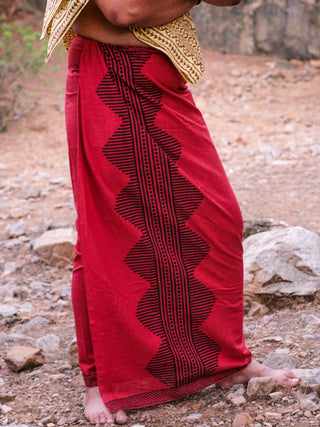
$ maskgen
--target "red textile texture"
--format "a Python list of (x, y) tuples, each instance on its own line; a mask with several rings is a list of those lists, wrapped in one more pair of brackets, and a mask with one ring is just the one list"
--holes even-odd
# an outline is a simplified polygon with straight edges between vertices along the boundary
[(111, 46), (76, 36), (69, 55), (69, 70), (66, 95), (66, 116), (72, 180), (78, 217), (77, 221), (78, 239), (73, 282), (73, 298), (80, 363), (87, 387), (98, 384), (104, 402), (111, 411), (142, 407), (178, 398), (222, 380), (248, 364), (252, 357), (245, 345), (242, 329), (243, 311), (242, 217), (236, 200), (202, 117), (183, 79), (165, 55), (151, 48)]

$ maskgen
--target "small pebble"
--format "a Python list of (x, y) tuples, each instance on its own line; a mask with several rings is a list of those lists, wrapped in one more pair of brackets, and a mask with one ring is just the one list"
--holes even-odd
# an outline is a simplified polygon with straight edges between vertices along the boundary
[(11, 411), (12, 409), (11, 407), (5, 404), (3, 406), (2, 404), (0, 409), (1, 411), (4, 415)]

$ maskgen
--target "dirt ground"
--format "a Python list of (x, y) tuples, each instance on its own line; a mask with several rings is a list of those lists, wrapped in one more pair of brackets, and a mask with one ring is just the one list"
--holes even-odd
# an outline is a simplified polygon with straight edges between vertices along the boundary
[[(1, 330), (8, 336), (23, 332), (24, 325), (39, 314), (50, 320), (45, 327), (32, 333), (31, 340), (50, 333), (60, 337), (59, 351), (47, 357), (45, 365), (33, 370), (13, 374), (2, 359), (14, 340), (0, 338), (0, 390), (10, 391), (16, 396), (6, 404), (11, 409), (0, 412), (0, 425), (23, 424), (30, 426), (87, 425), (82, 408), (83, 387), (79, 368), (70, 366), (68, 351), (74, 332), (70, 295), (71, 267), (61, 269), (47, 266), (35, 254), (30, 243), (46, 229), (73, 226), (75, 217), (69, 173), (64, 118), (64, 88), (66, 61), (56, 55), (44, 74), (26, 83), (24, 101), (36, 105), (30, 114), (12, 123), (7, 132), (0, 135), (1, 156), (0, 161), (0, 304), (11, 304), (19, 309), (18, 314), (12, 321), (1, 320)], [(320, 61), (286, 61), (275, 58), (259, 58), (225, 55), (205, 51), (206, 73), (197, 86), (192, 88), (197, 104), (204, 115), (246, 219), (267, 218), (293, 225), (300, 225), (320, 234), (319, 193), (320, 171)], [(298, 387), (293, 390), (281, 390), (280, 400), (271, 400), (267, 397), (248, 401), (241, 406), (233, 405), (227, 397), (230, 391), (213, 387), (182, 400), (130, 413), (129, 426), (161, 427), (172, 426), (231, 426), (236, 415), (245, 412), (251, 417), (253, 426), (320, 426), (320, 412), (307, 410), (299, 405)], [(285, 349), (297, 368), (319, 368), (319, 331), (307, 331), (301, 319), (302, 314), (318, 314), (318, 309), (314, 302), (303, 300), (260, 318), (245, 318), (247, 342), (257, 360), (263, 361), (266, 355), (276, 349)], [(8, 239), (6, 228), (21, 219), (26, 223), (26, 233), (18, 239)], [(5, 274), (5, 264), (15, 262), (15, 271)], [(281, 340), (267, 337), (281, 336)], [(36, 287), (35, 282), (43, 283)]]

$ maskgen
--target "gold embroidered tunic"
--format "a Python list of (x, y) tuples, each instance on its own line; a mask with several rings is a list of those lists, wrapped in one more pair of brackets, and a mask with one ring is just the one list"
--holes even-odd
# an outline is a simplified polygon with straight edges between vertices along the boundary
[[(171, 60), (178, 70), (189, 83), (195, 84), (204, 72), (204, 68), (198, 39), (193, 22), (189, 13), (186, 14), (166, 24), (155, 27), (147, 27), (145, 28), (133, 26), (130, 29), (137, 39), (165, 53)], [(56, 47), (63, 39), (67, 51), (75, 34), (71, 27), (73, 23), (90, 0), (47, 0), (47, 4), (44, 19), (42, 31), (42, 38), (48, 36), (48, 42), (47, 61)]]

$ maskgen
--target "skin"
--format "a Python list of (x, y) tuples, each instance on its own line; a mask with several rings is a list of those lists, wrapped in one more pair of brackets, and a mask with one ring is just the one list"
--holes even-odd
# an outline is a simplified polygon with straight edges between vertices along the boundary
[[(159, 0), (155, 1), (145, 0), (91, 0), (72, 26), (73, 30), (79, 35), (105, 43), (134, 46), (145, 46), (142, 42), (136, 39), (128, 29), (129, 25), (148, 26), (161, 25), (178, 17), (191, 9), (195, 4), (196, 0)], [(288, 387), (293, 387), (298, 384), (299, 380), (289, 369), (274, 370), (264, 366), (253, 360), (247, 367), (217, 385), (224, 387), (230, 387), (236, 384), (246, 383), (253, 377), (263, 377), (270, 376), (275, 378), (279, 386)], [(84, 402), (85, 410), (85, 415), (92, 424), (110, 424), (114, 423), (125, 424), (128, 419), (126, 414), (123, 410), (111, 414), (102, 400), (98, 387), (87, 388)], [(239, 4), (241, 0), (205, 0), (206, 3), (217, 6), (231, 6)]]
[[(103, 0), (94, 0), (108, 21), (115, 25), (127, 27), (131, 25), (146, 26), (154, 26), (166, 23), (188, 11), (197, 3), (197, 0), (175, 0), (174, 2), (171, 0), (159, 0), (155, 2), (148, 0), (113, 0), (109, 1)], [(217, 6), (232, 6), (240, 3), (241, 0), (205, 0), (206, 3)]]

